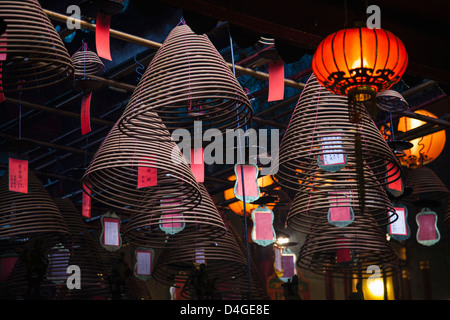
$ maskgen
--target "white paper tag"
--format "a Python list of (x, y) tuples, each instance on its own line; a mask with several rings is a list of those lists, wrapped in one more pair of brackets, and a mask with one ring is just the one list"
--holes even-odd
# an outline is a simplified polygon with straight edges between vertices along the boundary
[(119, 236), (119, 224), (118, 222), (113, 220), (105, 219), (104, 224), (104, 243), (105, 245), (118, 246), (120, 245)]
[(342, 141), (342, 137), (338, 135), (336, 136), (326, 135), (321, 137), (322, 143), (322, 149), (324, 153), (322, 156), (323, 164), (326, 165), (330, 165), (345, 164), (345, 156), (343, 152)]
[[(390, 224), (390, 234), (393, 235), (407, 235), (407, 230), (405, 218), (405, 212), (404, 208), (395, 208), (398, 216), (398, 219)], [(395, 219), (395, 215), (391, 215), (390, 217), (390, 221), (392, 221)]]

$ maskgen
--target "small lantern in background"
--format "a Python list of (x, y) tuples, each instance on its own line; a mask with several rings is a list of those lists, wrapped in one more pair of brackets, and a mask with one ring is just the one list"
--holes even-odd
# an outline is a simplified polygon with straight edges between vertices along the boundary
[[(400, 158), (402, 165), (410, 167), (415, 167), (430, 163), (440, 155), (445, 145), (446, 139), (445, 129), (413, 140), (412, 141), (413, 147), (409, 149), (405, 150), (405, 157)], [(398, 131), (406, 132), (421, 126), (425, 124), (425, 122), (418, 119), (406, 117), (399, 118)], [(428, 111), (424, 110), (417, 110), (415, 113), (433, 118), (437, 118), (435, 115)]]

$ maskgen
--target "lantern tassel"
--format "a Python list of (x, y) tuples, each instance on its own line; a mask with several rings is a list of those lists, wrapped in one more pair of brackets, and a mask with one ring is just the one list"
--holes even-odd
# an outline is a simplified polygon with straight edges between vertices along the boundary
[(349, 97), (348, 99), (349, 119), (350, 123), (353, 123), (357, 125), (354, 144), (355, 148), (355, 157), (357, 177), (357, 186), (359, 195), (360, 203), (359, 202), (360, 213), (363, 213), (365, 208), (365, 194), (364, 171), (362, 153), (362, 148), (361, 133), (358, 127), (361, 119), (360, 111), (357, 106), (357, 102), (353, 99)]
[(357, 180), (357, 184), (360, 201), (360, 213), (361, 215), (364, 211), (365, 207), (365, 186), (364, 171), (362, 155), (362, 147), (361, 134), (359, 130), (358, 130), (355, 136), (355, 146), (356, 164)]

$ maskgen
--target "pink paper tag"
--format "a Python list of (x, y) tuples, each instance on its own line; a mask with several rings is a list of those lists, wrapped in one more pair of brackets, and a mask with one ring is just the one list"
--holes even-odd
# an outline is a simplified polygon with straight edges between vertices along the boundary
[(283, 273), (282, 277), (285, 278), (291, 278), (295, 275), (295, 271), (294, 258), (292, 255), (282, 255)]
[(203, 148), (195, 148), (191, 149), (191, 162), (190, 167), (195, 178), (197, 182), (204, 182), (204, 170), (205, 172), (204, 165), (204, 161)]
[[(260, 196), (259, 189), (257, 182), (258, 167), (251, 165), (241, 165), (237, 164), (236, 167), (236, 176), (237, 182), (236, 195), (243, 197), (242, 179), (244, 182), (245, 197), (252, 197), (257, 198)], [(243, 174), (243, 179), (241, 178)], [(242, 167), (242, 172), (241, 170)]]
[(417, 216), (417, 220), (419, 225), (418, 236), (418, 240), (422, 241), (429, 240), (436, 240), (437, 238), (436, 225), (436, 218), (434, 214), (421, 214)]
[(17, 159), (9, 158), (9, 191), (24, 193), (28, 193), (28, 160), (21, 160)]
[(255, 228), (255, 239), (258, 240), (273, 240), (274, 237), (273, 232), (272, 222), (273, 218), (272, 212), (266, 211), (256, 211), (254, 215), (255, 219), (254, 218)]
[(145, 164), (150, 165), (156, 165), (156, 161), (154, 157), (148, 157), (148, 159), (143, 159), (140, 161), (140, 165), (138, 168), (138, 188), (142, 188), (146, 187), (155, 186), (157, 185), (157, 169), (153, 167), (148, 167), (143, 165)]
[(182, 214), (178, 214), (174, 213), (176, 214), (163, 214), (161, 217), (162, 225), (161, 223), (162, 228), (168, 228), (166, 229), (175, 228), (182, 228), (183, 224), (183, 218)]
[(82, 216), (89, 218), (91, 218), (91, 199), (90, 194), (91, 196), (91, 191), (89, 188), (85, 187), (84, 189), (83, 187), (82, 206)]
[(348, 197), (346, 197), (346, 192), (329, 192), (329, 198), (331, 203), (330, 210), (330, 222), (343, 221), (348, 221), (352, 219), (351, 214), (350, 202)]
[(96, 48), (98, 56), (105, 59), (112, 61), (110, 50), (110, 26), (111, 16), (103, 14), (102, 12), (98, 12), (96, 22)]
[(83, 95), (82, 99), (81, 110), (81, 116), (80, 114), (81, 120), (81, 127), (82, 135), (84, 135), (90, 132), (91, 132), (90, 117), (90, 107), (92, 91), (88, 93)]
[(272, 101), (283, 100), (284, 96), (284, 61), (279, 59), (274, 61), (272, 60), (268, 62), (269, 68), (269, 86), (268, 101), (270, 102)]

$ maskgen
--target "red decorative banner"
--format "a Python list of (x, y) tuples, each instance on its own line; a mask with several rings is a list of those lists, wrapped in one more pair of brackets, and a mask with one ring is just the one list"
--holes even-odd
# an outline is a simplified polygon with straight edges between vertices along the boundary
[(110, 50), (110, 26), (111, 16), (103, 14), (102, 12), (98, 12), (96, 22), (96, 48), (98, 56), (105, 59), (112, 61)]
[(157, 185), (157, 169), (153, 167), (148, 167), (143, 165), (145, 164), (150, 165), (156, 165), (156, 161), (154, 157), (146, 157), (149, 159), (142, 159), (138, 168), (138, 188), (142, 188), (146, 187), (155, 186)]
[[(388, 182), (387, 189), (392, 195), (396, 196), (400, 196), (403, 192), (403, 184), (400, 175), (400, 171), (397, 171), (394, 175), (393, 173), (395, 172), (396, 168), (392, 163), (388, 163), (387, 166), (388, 174), (387, 172), (388, 178)], [(393, 180), (398, 179), (395, 181)]]
[(9, 275), (13, 269), (19, 257), (15, 256), (10, 256), (12, 257), (4, 257), (0, 258), (0, 282), (5, 282), (8, 278)]
[(5, 32), (0, 38), (0, 61), (6, 61), (7, 57), (7, 33)]
[(91, 132), (90, 117), (90, 108), (92, 91), (88, 93), (83, 95), (82, 99), (81, 110), (80, 119), (81, 117), (81, 127), (82, 135), (84, 135), (90, 132)]
[(191, 155), (190, 166), (193, 174), (197, 182), (204, 182), (204, 159), (203, 148), (194, 148), (192, 149), (191, 150)]
[(1, 91), (3, 91), (2, 80), (2, 63), (0, 63), (0, 103), (4, 102), (5, 101), (5, 97), (3, 92)]
[(345, 248), (345, 246), (349, 244), (349, 240), (345, 238), (341, 238), (343, 239), (338, 239), (337, 242), (339, 247), (336, 252), (336, 261), (337, 263), (341, 263), (350, 262), (351, 260), (351, 252), (350, 248)]
[(9, 191), (24, 193), (28, 193), (28, 160), (21, 160), (17, 159), (9, 158)]
[(273, 101), (282, 100), (284, 99), (284, 61), (279, 59), (274, 61), (272, 60), (268, 62), (269, 68), (269, 87), (268, 100), (269, 102)]
[(91, 196), (91, 190), (87, 187), (90, 185), (84, 185), (83, 189), (82, 206), (82, 216), (89, 218), (91, 218), (91, 199), (90, 194)]
[[(6, 61), (7, 56), (6, 37), (7, 33), (5, 31), (4, 36), (0, 37), (0, 91), (3, 91), (2, 82), (2, 65), (1, 61)], [(5, 101), (5, 97), (3, 92), (0, 92), (0, 103)]]

